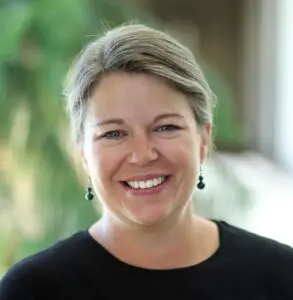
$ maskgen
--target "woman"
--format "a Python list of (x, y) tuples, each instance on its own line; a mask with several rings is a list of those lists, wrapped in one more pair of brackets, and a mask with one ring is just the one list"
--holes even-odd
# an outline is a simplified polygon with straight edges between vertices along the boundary
[(234, 227), (224, 222), (208, 220), (193, 214), (191, 199), (195, 188), (204, 189), (204, 177), (201, 168), (205, 161), (210, 143), (214, 97), (190, 51), (166, 34), (142, 25), (127, 25), (113, 29), (86, 47), (72, 67), (68, 77), (66, 92), (74, 137), (85, 169), (91, 183), (87, 190), (86, 199), (92, 200), (94, 191), (102, 205), (103, 216), (87, 230), (79, 232), (20, 262), (8, 271), (1, 283), (0, 300), (37, 299), (109, 299), (126, 298), (167, 299), (174, 296), (178, 299), (293, 299), (293, 250), (287, 246)]

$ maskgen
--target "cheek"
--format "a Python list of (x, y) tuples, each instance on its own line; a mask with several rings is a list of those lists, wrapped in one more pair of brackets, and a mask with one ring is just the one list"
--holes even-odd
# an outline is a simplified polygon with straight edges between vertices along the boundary
[(199, 160), (199, 147), (192, 138), (186, 138), (188, 137), (178, 140), (174, 140), (171, 142), (165, 143), (161, 145), (161, 150), (164, 155), (173, 165), (179, 167), (177, 168), (187, 167), (191, 167), (196, 168), (197, 165)]
[(101, 147), (98, 143), (92, 145), (90, 153), (90, 165), (91, 173), (93, 174), (97, 181), (104, 181), (109, 180), (119, 167), (121, 159), (120, 159), (118, 150), (110, 147)]

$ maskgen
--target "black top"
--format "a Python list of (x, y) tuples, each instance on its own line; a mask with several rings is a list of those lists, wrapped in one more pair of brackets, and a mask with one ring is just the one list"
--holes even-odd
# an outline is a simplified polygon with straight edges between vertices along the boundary
[(216, 253), (200, 264), (185, 268), (170, 270), (151, 270), (135, 267), (118, 260), (94, 240), (87, 231), (81, 231), (66, 239), (62, 240), (43, 251), (21, 261), (11, 268), (0, 282), (0, 300), (6, 300), (87, 299), (85, 300), (114, 299), (167, 299), (172, 297), (177, 300), (193, 299), (242, 300), (263, 300), (274, 299), (293, 300), (293, 249), (277, 242), (248, 232), (230, 225), (224, 222), (217, 222), (220, 233), (220, 246)]

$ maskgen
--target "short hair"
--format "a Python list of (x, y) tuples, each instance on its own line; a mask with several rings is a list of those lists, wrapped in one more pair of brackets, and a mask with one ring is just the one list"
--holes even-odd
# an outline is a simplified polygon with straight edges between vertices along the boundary
[(67, 111), (70, 117), (73, 136), (76, 142), (80, 142), (83, 138), (84, 132), (84, 122), (88, 106), (89, 98), (94, 87), (100, 82), (104, 75), (114, 72), (119, 72), (146, 74), (157, 77), (164, 80), (168, 85), (186, 95), (193, 112), (197, 123), (200, 127), (207, 123), (213, 124), (213, 109), (216, 98), (209, 86), (195, 58), (190, 50), (168, 34), (159, 30), (140, 24), (128, 24), (116, 27), (106, 32), (100, 37), (89, 43), (79, 54), (69, 70), (65, 84), (64, 92), (67, 102)]

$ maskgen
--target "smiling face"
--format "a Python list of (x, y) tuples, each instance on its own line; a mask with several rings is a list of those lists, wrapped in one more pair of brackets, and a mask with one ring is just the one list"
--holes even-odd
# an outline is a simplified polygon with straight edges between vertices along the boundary
[[(88, 114), (86, 121), (82, 154), (85, 167), (91, 179), (95, 190), (103, 205), (106, 216), (115, 215), (122, 222), (149, 225), (159, 223), (169, 217), (179, 216), (188, 205), (197, 179), (197, 172), (200, 162), (204, 160), (206, 153), (206, 141), (199, 132), (191, 109), (185, 96), (171, 88), (160, 79), (145, 75), (118, 73), (112, 73), (103, 78), (92, 94)], [(204, 131), (209, 132), (208, 125)]]

